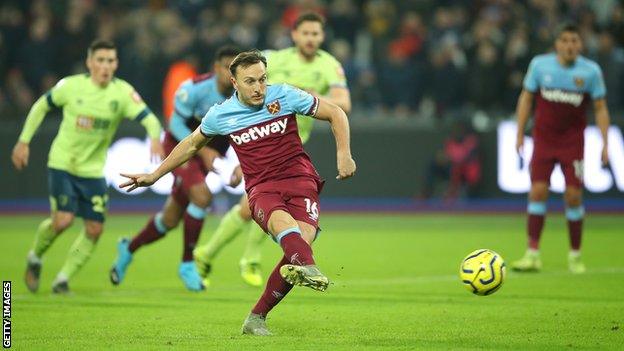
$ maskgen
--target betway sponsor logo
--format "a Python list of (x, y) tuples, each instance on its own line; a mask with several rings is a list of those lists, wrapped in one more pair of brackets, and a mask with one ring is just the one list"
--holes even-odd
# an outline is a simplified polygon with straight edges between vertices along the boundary
[(570, 104), (577, 107), (582, 103), (583, 99), (583, 94), (563, 91), (559, 89), (548, 89), (542, 88), (540, 91), (541, 96), (548, 101), (560, 103), (565, 103)]
[(284, 134), (286, 130), (287, 126), (288, 117), (283, 118), (285, 119), (278, 120), (268, 124), (261, 126), (255, 126), (249, 129), (245, 132), (239, 133), (238, 135), (230, 134), (230, 138), (238, 145), (244, 144), (253, 141), (260, 139), (271, 134)]

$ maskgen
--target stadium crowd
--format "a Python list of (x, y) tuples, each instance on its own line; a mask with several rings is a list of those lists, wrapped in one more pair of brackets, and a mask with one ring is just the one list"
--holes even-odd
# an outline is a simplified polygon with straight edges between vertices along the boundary
[(289, 28), (300, 13), (311, 11), (322, 13), (327, 19), (325, 48), (342, 62), (353, 96), (354, 120), (378, 116), (401, 119), (450, 118), (481, 110), (492, 116), (507, 116), (514, 108), (525, 71), (532, 56), (550, 50), (554, 28), (567, 19), (579, 23), (585, 44), (585, 54), (599, 63), (603, 70), (608, 92), (608, 102), (612, 111), (621, 111), (624, 104), (624, 4), (617, 0), (404, 0), (278, 0), (274, 1), (164, 0), (139, 1), (135, 0), (4, 0), (0, 6), (0, 112), (4, 118), (22, 119), (36, 98), (52, 86), (61, 76), (84, 71), (84, 55), (89, 42), (96, 37), (114, 40), (120, 48), (120, 66), (118, 75), (130, 82), (153, 109), (163, 106), (163, 88), (167, 75), (182, 63), (199, 72), (206, 70), (217, 46), (231, 42), (245, 48), (277, 49), (290, 45)]

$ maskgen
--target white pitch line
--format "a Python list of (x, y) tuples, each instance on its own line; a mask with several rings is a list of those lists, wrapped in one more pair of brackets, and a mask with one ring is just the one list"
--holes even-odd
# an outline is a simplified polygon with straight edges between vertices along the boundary
[[(438, 275), (416, 276), (373, 279), (355, 279), (345, 280), (331, 279), (332, 284), (339, 287), (344, 286), (376, 286), (403, 285), (447, 281), (453, 281), (459, 279), (457, 274), (452, 275)], [(145, 289), (138, 289), (136, 290), (124, 290), (120, 291), (108, 290), (102, 290), (96, 293), (92, 291), (88, 293), (93, 295), (76, 295), (78, 300), (83, 298), (87, 299), (96, 296), (112, 296), (128, 298), (131, 297), (141, 297)], [(534, 278), (544, 276), (572, 276), (574, 275), (566, 270), (546, 271), (538, 273), (519, 273), (507, 271), (507, 279), (526, 278)], [(588, 269), (585, 275), (624, 274), (624, 267), (604, 267), (595, 269)], [(164, 293), (185, 296), (183, 291), (177, 288), (158, 288), (149, 291), (152, 295), (159, 290)], [(240, 284), (222, 284), (218, 288), (227, 289), (240, 289)], [(32, 294), (14, 294), (13, 297), (20, 300), (29, 298), (35, 296)]]
[[(396, 277), (392, 278), (380, 279), (375, 279), (331, 280), (336, 285), (345, 285), (372, 286), (399, 285), (423, 283), (443, 281), (452, 281), (458, 279), (458, 275), (429, 275), (427, 276)], [(538, 273), (529, 273), (523, 274), (521, 273), (511, 272), (508, 268), (507, 273), (507, 279), (511, 275), (512, 279), (519, 277), (526, 278), (530, 277), (551, 276), (573, 276), (573, 274), (566, 270), (549, 271), (545, 271)], [(602, 274), (620, 274), (624, 273), (624, 267), (603, 267), (605, 268), (590, 269), (583, 275)]]

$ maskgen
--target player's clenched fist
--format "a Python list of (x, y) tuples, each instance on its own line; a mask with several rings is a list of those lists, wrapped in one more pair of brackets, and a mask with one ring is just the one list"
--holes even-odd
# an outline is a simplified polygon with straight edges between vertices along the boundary
[(518, 134), (516, 142), (516, 150), (518, 154), (519, 155), (523, 156), (524, 142), (524, 134)]
[(229, 186), (234, 187), (238, 186), (242, 181), (243, 177), (243, 175), (242, 170), (240, 165), (239, 165), (234, 168), (234, 169), (230, 178)]
[(163, 145), (162, 144), (159, 140), (152, 140), (150, 144), (150, 151), (151, 161), (155, 163), (162, 161), (166, 156)]
[(601, 159), (603, 166), (607, 166), (609, 163), (609, 159), (608, 146), (606, 145), (604, 145), (601, 154)]
[(356, 170), (356, 166), (355, 162), (350, 155), (339, 155), (337, 159), (338, 177), (337, 175), (336, 179), (345, 179), (353, 176)]
[(12, 160), (14, 167), (18, 170), (22, 169), (28, 165), (29, 153), (29, 145), (25, 143), (21, 142), (17, 142), (13, 149), (12, 156)]
[(126, 174), (120, 173), (120, 175), (124, 177), (129, 179), (129, 180), (119, 185), (119, 188), (123, 189), (124, 187), (126, 191), (130, 192), (134, 190), (139, 187), (145, 187), (150, 186), (156, 181), (155, 177), (151, 174)]

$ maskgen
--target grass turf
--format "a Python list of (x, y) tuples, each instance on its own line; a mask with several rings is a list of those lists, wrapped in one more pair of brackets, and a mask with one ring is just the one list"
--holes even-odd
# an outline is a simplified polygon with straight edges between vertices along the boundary
[[(237, 264), (244, 240), (240, 238), (233, 242), (214, 263), (211, 288), (201, 293), (186, 292), (177, 277), (182, 241), (179, 228), (159, 242), (138, 251), (122, 286), (114, 287), (108, 281), (108, 270), (115, 256), (115, 242), (119, 236), (132, 234), (143, 226), (147, 216), (109, 216), (105, 233), (92, 259), (70, 284), (72, 296), (53, 296), (50, 291), (51, 283), (78, 231), (77, 225), (62, 235), (45, 256), (40, 292), (29, 294), (22, 281), (26, 253), (32, 242), (34, 229), (43, 216), (0, 217), (0, 241), (3, 249), (0, 259), (0, 278), (13, 281), (13, 347), (20, 350), (63, 349), (223, 349), (242, 350), (427, 349), (621, 349), (624, 342), (624, 257), (624, 216), (588, 216), (585, 227), (584, 258), (588, 268), (587, 275), (575, 276), (567, 273), (567, 232), (564, 218), (555, 214), (548, 217), (542, 245), (544, 272), (537, 274), (508, 274), (506, 282), (496, 294), (486, 297), (475, 297), (462, 287), (457, 274), (460, 259), (476, 248), (489, 248), (499, 252), (509, 263), (524, 252), (524, 216), (445, 215), (383, 216), (367, 215), (325, 215), (322, 220), (324, 231), (315, 248), (316, 261), (334, 283), (325, 294), (296, 287), (268, 318), (268, 326), (276, 336), (263, 338), (239, 335), (241, 323), (262, 291), (245, 285), (239, 278)], [(277, 245), (267, 240), (263, 248), (263, 265), (266, 276), (282, 254)], [(217, 219), (210, 216), (201, 242), (206, 240), (216, 225)]]

